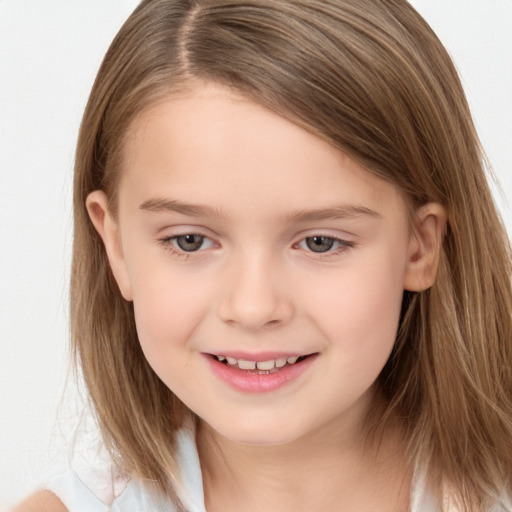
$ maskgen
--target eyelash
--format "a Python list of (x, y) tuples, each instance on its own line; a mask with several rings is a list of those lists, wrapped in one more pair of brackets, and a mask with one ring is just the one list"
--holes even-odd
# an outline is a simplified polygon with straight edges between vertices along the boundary
[(325, 257), (323, 258), (329, 257), (336, 256), (346, 251), (355, 247), (355, 243), (350, 241), (333, 236), (329, 235), (315, 234), (304, 238), (294, 246), (299, 247), (303, 244), (307, 244), (309, 240), (318, 239), (322, 239), (330, 241), (334, 245), (338, 246), (334, 248), (330, 247), (327, 251), (315, 251), (308, 247), (307, 251), (311, 254), (316, 256)]
[[(186, 233), (184, 234), (176, 235), (159, 239), (158, 242), (169, 252), (178, 257), (186, 259), (196, 253), (202, 252), (202, 246), (206, 240), (211, 244), (214, 243), (207, 237), (197, 233)], [(294, 248), (300, 248), (301, 244), (308, 244), (307, 240), (312, 240), (316, 238), (322, 239), (330, 241), (334, 245), (338, 244), (338, 246), (333, 249), (332, 247), (325, 251), (316, 251), (309, 249), (303, 249), (312, 254), (325, 258), (335, 256), (355, 247), (355, 243), (347, 240), (332, 236), (319, 234), (315, 234), (304, 238), (294, 245)], [(187, 237), (188, 236), (194, 236), (202, 238), (201, 245), (199, 249), (191, 251), (186, 251), (174, 245), (179, 238)]]
[(158, 242), (168, 251), (174, 255), (181, 258), (188, 258), (192, 255), (197, 252), (201, 252), (200, 248), (194, 251), (186, 251), (180, 248), (175, 247), (175, 243), (179, 238), (183, 238), (189, 236), (201, 237), (202, 241), (201, 246), (203, 245), (205, 241), (213, 242), (207, 237), (198, 233), (193, 233), (191, 232), (172, 236), (159, 239)]

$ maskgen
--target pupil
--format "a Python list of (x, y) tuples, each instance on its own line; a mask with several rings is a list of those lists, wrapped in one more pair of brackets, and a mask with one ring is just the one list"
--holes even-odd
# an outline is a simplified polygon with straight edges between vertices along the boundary
[(309, 237), (305, 240), (308, 247), (311, 251), (320, 253), (321, 252), (326, 252), (333, 248), (334, 243), (334, 239), (329, 237), (317, 236), (313, 237)]
[(191, 252), (196, 251), (201, 248), (205, 237), (198, 235), (189, 234), (177, 237), (176, 242), (180, 249), (184, 251)]

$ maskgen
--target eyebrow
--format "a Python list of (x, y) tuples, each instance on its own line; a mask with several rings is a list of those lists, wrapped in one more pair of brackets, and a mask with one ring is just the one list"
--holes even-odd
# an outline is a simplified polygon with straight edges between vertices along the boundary
[(208, 217), (223, 218), (224, 216), (220, 210), (208, 206), (192, 204), (170, 199), (155, 198), (145, 201), (140, 205), (139, 209), (154, 212), (173, 212), (194, 217)]
[(323, 220), (335, 220), (349, 218), (353, 218), (361, 216), (369, 216), (378, 219), (382, 219), (382, 215), (374, 210), (360, 205), (340, 205), (325, 209), (303, 210), (292, 213), (286, 217), (287, 221), (292, 222), (305, 222)]
[[(307, 210), (300, 210), (289, 214), (284, 217), (287, 222), (307, 222), (323, 220), (335, 220), (347, 218), (353, 218), (361, 216), (369, 216), (374, 218), (381, 219), (382, 215), (374, 210), (364, 206), (358, 205), (339, 205), (330, 208)], [(166, 212), (173, 212), (194, 217), (204, 217), (225, 218), (226, 216), (221, 210), (204, 205), (192, 204), (171, 199), (154, 198), (144, 201), (139, 208), (146, 211), (161, 213)]]

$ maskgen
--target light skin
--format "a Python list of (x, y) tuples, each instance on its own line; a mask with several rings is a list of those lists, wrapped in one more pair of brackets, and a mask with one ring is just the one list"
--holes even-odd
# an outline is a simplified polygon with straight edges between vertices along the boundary
[(68, 509), (65, 507), (61, 500), (50, 491), (46, 490), (40, 490), (26, 499), (21, 503), (11, 510), (11, 512), (67, 512)]
[[(208, 512), (265, 510), (275, 511), (346, 510), (407, 510), (411, 474), (393, 428), (384, 434), (378, 452), (364, 443), (363, 422), (375, 402), (375, 382), (395, 343), (403, 290), (419, 291), (428, 288), (434, 281), (439, 248), (446, 220), (444, 208), (432, 202), (413, 212), (414, 226), (410, 225), (408, 203), (396, 187), (371, 174), (352, 159), (302, 128), (221, 86), (196, 83), (184, 92), (175, 94), (137, 117), (129, 134), (120, 181), (116, 216), (109, 208), (104, 192), (94, 191), (86, 203), (92, 221), (102, 238), (123, 298), (133, 301), (140, 343), (149, 363), (167, 386), (203, 420), (197, 433)], [(260, 354), (314, 355), (305, 369), (284, 385), (267, 392), (248, 392), (232, 387), (211, 370), (211, 355), (237, 352), (257, 361)]]

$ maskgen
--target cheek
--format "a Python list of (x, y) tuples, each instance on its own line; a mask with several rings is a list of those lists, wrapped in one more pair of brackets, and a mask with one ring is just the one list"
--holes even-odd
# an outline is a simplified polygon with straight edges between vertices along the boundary
[(359, 264), (342, 271), (336, 277), (331, 277), (330, 282), (316, 288), (311, 295), (311, 308), (315, 308), (315, 315), (318, 321), (318, 326), (340, 356), (350, 374), (359, 375), (369, 372), (378, 374), (387, 360), (395, 342), (403, 294), (403, 277), (404, 267), (391, 253), (388, 257), (374, 258), (368, 261), (360, 260)]
[(133, 300), (136, 325), (140, 343), (148, 360), (153, 367), (158, 366), (159, 361), (170, 361), (174, 351), (187, 345), (196, 327), (204, 316), (205, 294), (203, 290), (178, 272), (171, 272), (166, 268), (155, 265), (150, 269), (146, 267), (133, 281)]

